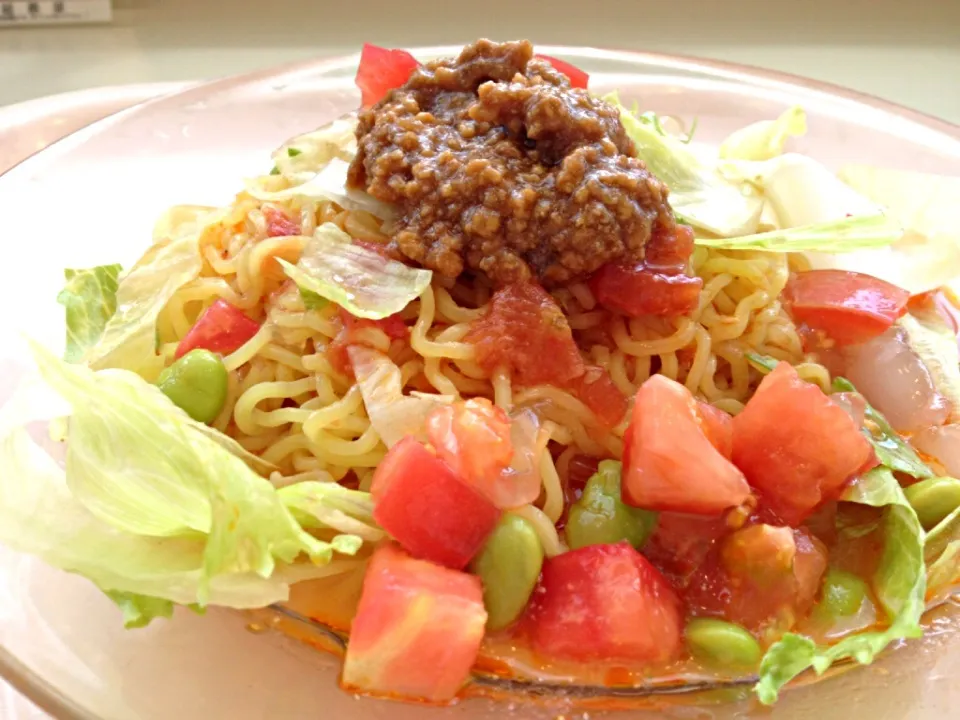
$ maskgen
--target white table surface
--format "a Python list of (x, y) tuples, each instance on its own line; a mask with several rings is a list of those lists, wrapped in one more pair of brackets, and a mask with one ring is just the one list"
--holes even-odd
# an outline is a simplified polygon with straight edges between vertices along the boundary
[(481, 35), (502, 39), (524, 35), (545, 44), (585, 44), (697, 55), (768, 67), (852, 87), (960, 123), (960, 0), (587, 0), (402, 0), (114, 0), (114, 22), (106, 26), (0, 29), (0, 105), (93, 86), (217, 77), (324, 54), (353, 51), (365, 40), (389, 45), (437, 44), (469, 41)]
[[(114, 0), (114, 22), (105, 26), (0, 29), (0, 106), (97, 86), (195, 80), (223, 76), (316, 56), (354, 51), (364, 41), (395, 46), (465, 42), (480, 36), (502, 39), (523, 36), (549, 44), (582, 44), (694, 55), (765, 67), (851, 87), (960, 124), (960, 0), (723, 0), (485, 0), (476, 4), (451, 0), (237, 0)], [(23, 720), (46, 717), (0, 681), (0, 720)]]

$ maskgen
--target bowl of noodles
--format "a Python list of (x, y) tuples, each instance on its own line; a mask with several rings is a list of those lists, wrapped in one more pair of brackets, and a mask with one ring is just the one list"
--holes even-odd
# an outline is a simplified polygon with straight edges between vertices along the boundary
[(945, 220), (960, 192), (955, 178), (850, 162), (835, 170), (796, 148), (817, 120), (798, 104), (704, 143), (693, 116), (659, 114), (621, 82), (519, 43), (478, 42), (440, 55), (368, 47), (347, 66), (361, 94), (319, 126), (286, 140), (228, 204), (174, 206), (156, 223), (151, 246), (132, 264), (74, 265), (57, 297), (67, 325), (64, 354), (28, 338), (32, 367), (0, 411), (0, 541), (90, 581), (121, 609), (126, 628), (155, 627), (179, 608), (230, 607), (341, 659), (340, 686), (353, 694), (443, 706), (477, 695), (508, 703), (553, 702), (588, 709), (740, 700), (772, 706), (784, 689), (866, 664), (947, 624), (960, 569), (960, 393), (955, 282), (960, 252)]

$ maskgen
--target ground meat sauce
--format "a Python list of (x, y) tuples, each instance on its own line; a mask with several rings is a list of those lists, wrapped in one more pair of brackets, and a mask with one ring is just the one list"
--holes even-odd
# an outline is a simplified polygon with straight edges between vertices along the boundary
[(499, 285), (535, 279), (549, 288), (585, 278), (610, 260), (642, 259), (646, 242), (654, 232), (673, 234), (674, 224), (665, 185), (649, 173), (626, 134), (615, 107), (569, 85), (568, 80), (545, 61), (534, 58), (530, 42), (494, 43), (482, 40), (465, 48), (457, 59), (431, 62), (417, 69), (403, 87), (391, 91), (382, 102), (359, 113), (358, 152), (350, 168), (350, 184), (398, 207), (390, 249), (449, 278), (467, 271), (482, 272)]

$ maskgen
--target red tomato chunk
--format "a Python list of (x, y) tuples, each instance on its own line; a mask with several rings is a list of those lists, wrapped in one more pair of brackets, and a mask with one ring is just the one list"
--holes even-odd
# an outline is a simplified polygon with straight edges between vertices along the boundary
[(597, 366), (588, 366), (583, 375), (570, 381), (569, 388), (594, 414), (601, 426), (606, 429), (610, 429), (618, 425), (623, 419), (627, 411), (628, 405), (627, 398), (614, 383), (609, 374), (604, 368)]
[(606, 264), (590, 279), (590, 286), (597, 301), (605, 307), (632, 317), (648, 315), (673, 316), (688, 314), (697, 307), (703, 282), (701, 278), (688, 276), (680, 273), (668, 273), (646, 266), (643, 262), (628, 264)]
[(361, 91), (363, 108), (371, 107), (384, 98), (390, 90), (400, 87), (405, 84), (412, 74), (420, 64), (409, 52), (403, 50), (389, 49), (365, 43), (363, 47), (355, 83)]
[(822, 576), (828, 566), (826, 549), (805, 531), (764, 525), (752, 525), (727, 536), (692, 576), (684, 592), (684, 598), (690, 611), (696, 616), (719, 616), (754, 630), (774, 625), (783, 630), (790, 628), (809, 611), (816, 597)]
[(801, 380), (793, 367), (786, 363), (780, 363), (763, 380), (744, 410), (733, 419), (733, 461), (745, 474), (750, 484), (761, 492), (772, 510), (792, 526), (798, 525), (823, 502), (837, 499), (847, 481), (864, 468), (873, 458), (872, 448), (848, 414), (818, 388)]
[(352, 376), (352, 367), (347, 352), (349, 346), (355, 344), (366, 344), (358, 331), (367, 328), (379, 328), (392, 340), (406, 340), (409, 336), (409, 328), (399, 313), (392, 315), (380, 320), (374, 320), (355, 317), (343, 308), (338, 308), (338, 314), (342, 323), (342, 329), (338, 334), (328, 345), (325, 351), (328, 359), (335, 370), (345, 375)]
[(814, 270), (796, 274), (791, 277), (783, 293), (788, 310), (795, 321), (822, 332), (841, 345), (862, 343), (880, 335), (905, 313), (909, 295), (907, 291), (870, 275), (839, 270)]
[(677, 580), (685, 578), (703, 562), (720, 538), (730, 532), (723, 516), (708, 516), (663, 512), (658, 515), (657, 523), (653, 533), (643, 548), (644, 554), (661, 570)]
[[(692, 394), (683, 386), (661, 375), (655, 375), (645, 382), (637, 392), (630, 426), (625, 441), (623, 485), (622, 489), (623, 501), (633, 506), (647, 509), (706, 515), (715, 515), (745, 502), (750, 496), (750, 489), (742, 473), (719, 452), (705, 432), (700, 408)], [(719, 422), (710, 429), (721, 445), (726, 442)]]
[(452, 470), (474, 487), (480, 488), (490, 479), (496, 478), (509, 464), (513, 454), (513, 449), (510, 434), (510, 419), (503, 410), (484, 398), (474, 398), (464, 402), (437, 408), (426, 418), (427, 435), (438, 455)]
[(670, 316), (687, 314), (697, 307), (703, 279), (686, 275), (687, 264), (694, 248), (693, 230), (687, 226), (678, 225), (674, 234), (656, 232), (647, 243), (643, 262), (611, 263), (602, 267), (590, 280), (590, 286), (598, 302), (605, 307), (633, 317), (647, 315)]
[(174, 357), (179, 358), (194, 349), (200, 348), (226, 356), (238, 349), (253, 337), (260, 329), (260, 325), (248, 317), (240, 310), (223, 299), (218, 299), (200, 316), (196, 323), (180, 342)]
[(500, 512), (492, 503), (466, 484), (441, 460), (414, 438), (407, 437), (392, 447), (376, 469), (371, 489), (374, 505), (373, 515), (377, 522), (413, 556), (456, 569), (463, 569), (479, 550), (499, 519)]
[(534, 593), (526, 620), (534, 649), (544, 657), (580, 661), (619, 661), (652, 663), (673, 661), (681, 652), (682, 614), (679, 600), (671, 586), (645, 558), (625, 541), (611, 545), (593, 545), (558, 555), (545, 563), (539, 588)]
[(484, 370), (491, 373), (501, 366), (510, 370), (514, 381), (519, 386), (546, 384), (563, 386), (584, 374), (585, 366), (563, 312), (551, 296), (537, 283), (521, 283), (507, 286), (496, 291), (490, 303), (490, 308), (485, 316), (476, 321), (466, 337), (467, 341), (475, 344), (477, 361)]
[(487, 617), (482, 601), (482, 590), (479, 578), (412, 558), (394, 546), (385, 545), (374, 553), (366, 573), (358, 609), (353, 621), (343, 669), (342, 684), (345, 689), (410, 699), (444, 702), (452, 700), (468, 678), (470, 670), (478, 654)]
[(733, 419), (731, 415), (707, 403), (698, 401), (697, 406), (701, 427), (705, 435), (718, 452), (729, 460), (732, 456), (733, 430)]

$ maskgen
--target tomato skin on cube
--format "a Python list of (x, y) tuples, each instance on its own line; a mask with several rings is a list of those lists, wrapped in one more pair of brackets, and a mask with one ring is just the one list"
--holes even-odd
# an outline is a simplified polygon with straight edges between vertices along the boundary
[(821, 269), (797, 273), (791, 277), (783, 293), (785, 303), (795, 322), (805, 324), (812, 329), (823, 332), (841, 346), (862, 343), (882, 334), (900, 317), (905, 314), (909, 295), (907, 291), (887, 282), (866, 274), (834, 269)]
[(383, 99), (392, 90), (405, 84), (420, 64), (409, 52), (398, 49), (390, 49), (366, 43), (362, 48), (360, 61), (355, 81), (356, 86), (361, 90), (363, 108), (371, 107)]
[(500, 518), (500, 511), (478, 492), (464, 482), (444, 463), (413, 437), (407, 437), (392, 447), (376, 469), (371, 489), (374, 503), (373, 517), (412, 556), (455, 569), (463, 569), (480, 549)]
[(480, 648), (487, 616), (482, 600), (482, 588), (479, 578), (411, 557), (394, 544), (386, 544), (376, 550), (368, 567), (357, 612), (353, 620), (341, 680), (344, 689), (404, 699), (443, 703), (451, 702), (467, 680)]
[(523, 623), (528, 630), (535, 650), (543, 657), (579, 661), (630, 661), (648, 663), (665, 662), (675, 659), (681, 652), (682, 615), (680, 601), (671, 585), (650, 562), (627, 542), (593, 545), (558, 555), (545, 563), (540, 584), (533, 596)]
[(475, 345), (477, 363), (489, 374), (502, 367), (509, 369), (514, 383), (522, 387), (540, 384), (550, 384), (563, 387), (585, 373), (585, 365), (565, 315), (552, 296), (536, 282), (510, 284), (497, 290), (491, 299), (487, 313), (474, 322), (465, 340)]
[(751, 495), (743, 473), (716, 448), (715, 443), (726, 450), (728, 429), (726, 421), (712, 409), (706, 410), (684, 386), (661, 375), (655, 375), (646, 381), (637, 392), (630, 426), (625, 436), (624, 467), (622, 494), (624, 503), (645, 509), (704, 515), (718, 515), (726, 509), (740, 505)]
[(733, 419), (733, 460), (743, 471), (751, 485), (759, 490), (768, 506), (789, 524), (796, 527), (824, 501), (837, 499), (847, 481), (864, 468), (873, 458), (872, 447), (848, 414), (817, 387), (801, 380), (791, 365), (781, 362), (762, 382), (742, 412)]
[(174, 355), (178, 359), (193, 349), (202, 348), (221, 355), (228, 355), (238, 349), (257, 334), (261, 326), (236, 307), (223, 299), (218, 299), (202, 313), (197, 321), (180, 342)]

